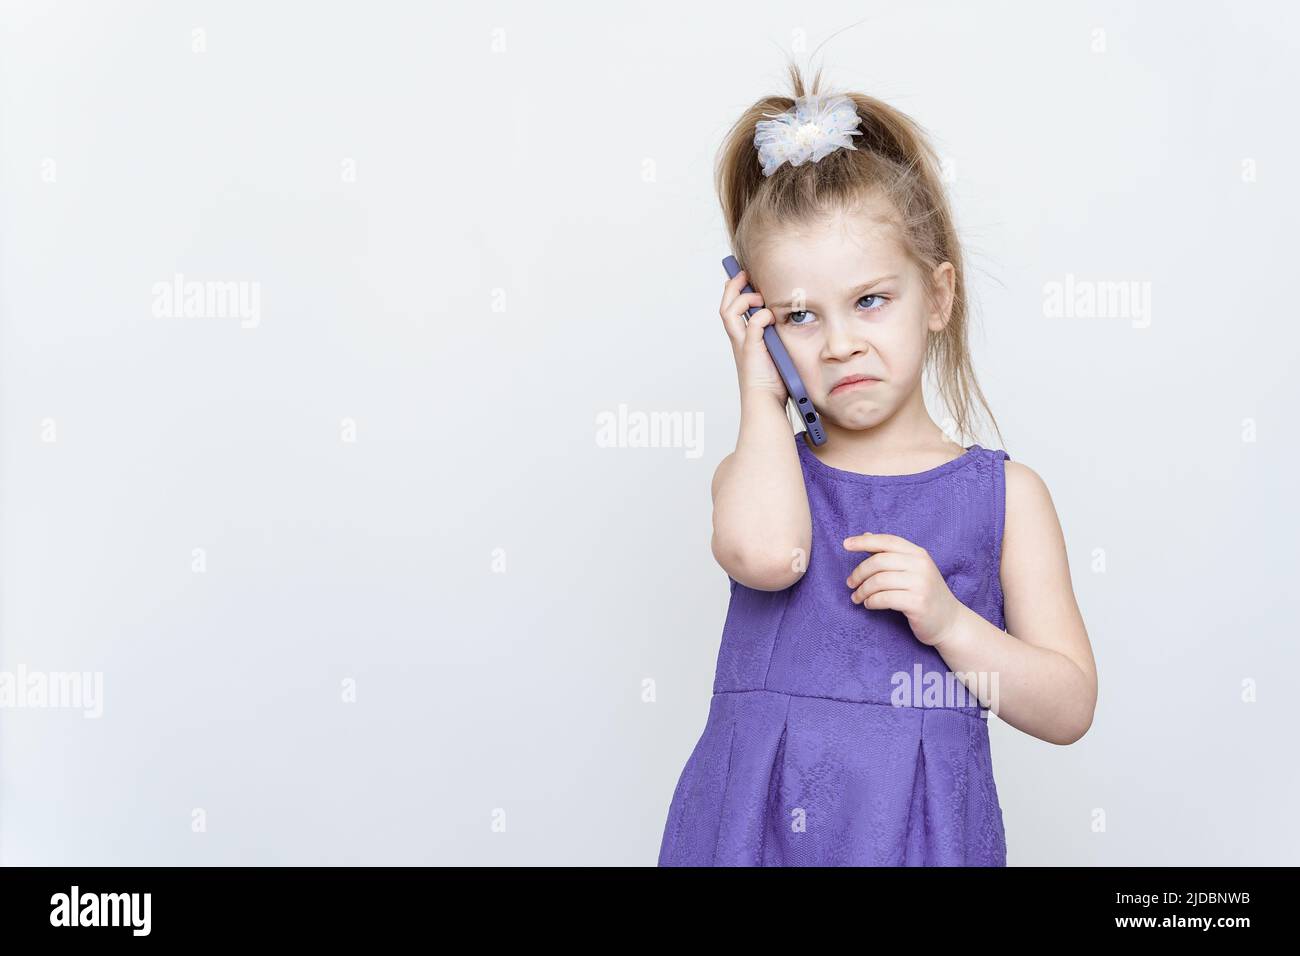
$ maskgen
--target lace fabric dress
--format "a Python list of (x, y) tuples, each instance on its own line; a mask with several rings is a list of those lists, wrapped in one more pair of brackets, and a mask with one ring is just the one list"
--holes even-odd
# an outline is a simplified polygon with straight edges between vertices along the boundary
[(999, 572), (1005, 503), (1004, 452), (971, 445), (961, 457), (923, 472), (907, 475), (866, 475), (826, 466), (797, 434), (798, 451), (812, 516), (813, 537), (805, 574), (793, 586), (775, 593), (750, 589), (729, 578), (731, 592), (706, 724), (682, 771), (670, 804), (658, 859), (659, 866), (1007, 865), (1004, 826), (992, 769), (987, 714), (934, 649), (916, 640), (902, 612), (853, 604), (845, 579), (871, 553), (846, 551), (842, 539), (866, 532), (895, 534), (926, 548), (957, 600), (1005, 630)]

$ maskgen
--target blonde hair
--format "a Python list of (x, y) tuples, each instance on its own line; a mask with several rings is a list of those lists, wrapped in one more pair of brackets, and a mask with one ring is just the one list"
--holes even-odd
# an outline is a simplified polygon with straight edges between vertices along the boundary
[[(924, 367), (936, 378), (939, 392), (961, 435), (971, 437), (976, 402), (1002, 440), (1001, 432), (975, 377), (967, 339), (969, 311), (963, 255), (939, 170), (939, 162), (924, 130), (907, 115), (878, 99), (858, 93), (845, 93), (856, 106), (862, 135), (853, 138), (855, 149), (837, 149), (817, 162), (780, 166), (770, 177), (764, 176), (753, 140), (757, 121), (795, 106), (793, 97), (765, 96), (747, 109), (730, 130), (716, 158), (715, 184), (733, 250), (743, 266), (764, 231), (775, 226), (813, 222), (835, 209), (853, 209), (872, 196), (886, 200), (897, 215), (893, 220), (904, 253), (920, 270), (929, 307), (938, 308), (932, 273), (937, 265), (950, 261), (956, 273), (950, 319), (941, 331), (929, 334)], [(805, 96), (805, 83), (797, 65), (789, 65), (794, 98)], [(821, 70), (813, 78), (811, 93), (818, 93)]]

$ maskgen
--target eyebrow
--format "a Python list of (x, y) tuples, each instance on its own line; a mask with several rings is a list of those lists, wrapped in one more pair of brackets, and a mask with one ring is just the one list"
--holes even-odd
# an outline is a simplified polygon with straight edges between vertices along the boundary
[[(880, 284), (899, 277), (895, 274), (889, 274), (868, 281), (856, 287), (852, 291), (853, 298), (860, 297), (862, 293)], [(787, 299), (782, 301), (774, 303), (765, 303), (766, 307), (770, 309), (774, 309), (787, 307), (792, 304), (793, 299)], [(810, 298), (805, 299), (805, 305), (811, 306), (815, 304)]]

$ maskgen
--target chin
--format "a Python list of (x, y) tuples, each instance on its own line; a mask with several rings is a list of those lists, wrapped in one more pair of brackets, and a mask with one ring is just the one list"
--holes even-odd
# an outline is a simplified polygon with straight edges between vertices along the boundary
[(828, 419), (839, 427), (848, 430), (863, 430), (874, 427), (887, 418), (884, 410), (877, 408), (863, 409), (853, 408), (832, 417), (823, 414), (823, 418)]

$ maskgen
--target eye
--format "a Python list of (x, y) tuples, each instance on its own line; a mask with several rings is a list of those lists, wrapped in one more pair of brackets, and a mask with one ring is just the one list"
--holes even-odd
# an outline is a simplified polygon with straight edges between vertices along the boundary
[[(790, 325), (801, 326), (812, 324), (815, 314), (805, 310), (798, 310), (787, 313), (782, 320)], [(859, 306), (864, 300), (878, 300), (877, 304), (866, 307), (863, 311), (879, 311), (889, 301), (888, 297), (878, 294), (865, 294), (858, 299)]]

